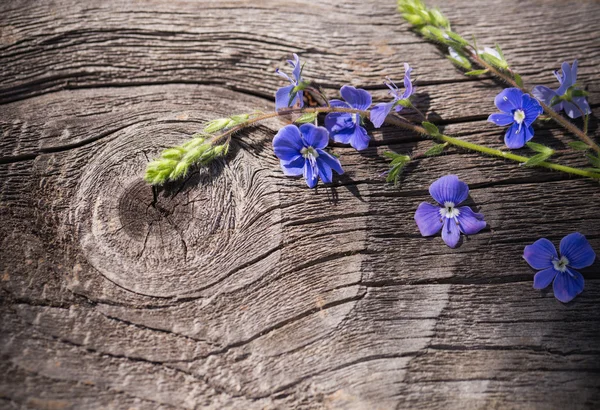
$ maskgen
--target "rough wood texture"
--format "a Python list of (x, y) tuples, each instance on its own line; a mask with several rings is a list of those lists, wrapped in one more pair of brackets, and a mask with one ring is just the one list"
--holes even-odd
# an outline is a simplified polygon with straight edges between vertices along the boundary
[[(336, 146), (347, 173), (330, 186), (307, 191), (300, 180), (283, 177), (269, 142), (281, 123), (270, 121), (237, 136), (231, 159), (199, 171), (155, 194), (141, 179), (145, 164), (164, 147), (182, 142), (205, 121), (228, 114), (273, 109), (273, 93), (281, 83), (272, 71), (295, 51), (307, 61), (305, 76), (321, 83), (331, 95), (345, 82), (371, 89), (377, 99), (384, 98), (383, 76), (401, 77), (403, 61), (411, 62), (419, 79), (416, 103), (441, 121), (447, 133), (501, 147), (503, 131), (485, 122), (500, 86), (493, 81), (464, 78), (434, 47), (411, 33), (395, 11), (394, 1), (190, 1), (11, 1), (0, 3), (0, 127), (0, 249), (1, 319), (0, 408), (142, 409), (207, 408), (217, 409), (600, 408), (600, 262), (585, 270), (586, 290), (572, 303), (562, 306), (551, 294), (532, 290), (532, 271), (521, 258), (524, 246), (543, 236), (557, 242), (567, 233), (580, 230), (600, 252), (599, 184), (453, 150), (440, 157), (415, 161), (398, 189), (377, 177), (386, 167), (381, 151), (423, 152), (432, 144), (406, 132), (386, 128), (372, 133), (377, 140), (364, 154)], [(592, 1), (505, 1), (501, 7), (491, 0), (439, 2), (457, 31), (488, 45), (497, 41), (527, 84), (554, 85), (551, 73), (562, 61), (580, 58), (580, 81), (588, 87), (593, 110), (600, 108), (600, 4)], [(489, 227), (452, 251), (439, 238), (423, 239), (413, 223), (417, 203), (429, 200), (427, 185), (446, 173), (456, 173), (471, 185), (470, 203), (485, 214)], [(550, 124), (535, 134), (555, 148), (564, 148), (570, 137)], [(581, 154), (563, 154), (560, 161), (582, 165)]]

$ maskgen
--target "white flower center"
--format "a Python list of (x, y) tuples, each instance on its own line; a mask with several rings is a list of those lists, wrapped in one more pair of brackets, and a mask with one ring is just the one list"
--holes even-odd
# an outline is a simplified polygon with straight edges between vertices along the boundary
[(314, 149), (316, 148), (308, 146), (310, 147), (305, 147), (300, 150), (302, 156), (307, 159), (315, 159), (319, 157), (319, 153)]
[(569, 262), (567, 258), (563, 256), (558, 260), (552, 260), (553, 266), (554, 264), (554, 269), (560, 272), (564, 272), (567, 270), (567, 266)]
[(525, 118), (525, 114), (523, 110), (519, 109), (516, 109), (514, 113), (514, 121), (518, 123), (518, 124), (522, 124)]
[(459, 209), (455, 208), (455, 204), (453, 202), (447, 201), (445, 202), (444, 203), (444, 207), (439, 210), (441, 216), (450, 219), (456, 218), (460, 213)]

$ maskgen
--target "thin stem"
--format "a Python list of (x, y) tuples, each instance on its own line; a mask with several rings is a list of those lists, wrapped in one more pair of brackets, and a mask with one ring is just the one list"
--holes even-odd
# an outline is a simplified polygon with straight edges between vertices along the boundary
[[(594, 150), (600, 154), (600, 148), (587, 134), (587, 130), (582, 131), (569, 121), (555, 111), (549, 106), (542, 101), (538, 99), (538, 101), (546, 113), (550, 117), (563, 127), (583, 141)], [(530, 93), (527, 89), (518, 85), (513, 78), (497, 69), (495, 67), (488, 63), (479, 56), (475, 50), (468, 50), (471, 57), (477, 64), (485, 68), (495, 76), (505, 82), (514, 87), (526, 93)]]
[[(442, 134), (438, 134), (434, 135), (430, 134), (421, 126), (412, 124), (393, 115), (388, 115), (385, 122), (447, 143), (465, 149), (481, 153), (522, 163), (528, 162), (530, 158), (472, 143)], [(229, 141), (232, 134), (242, 129), (261, 121), (284, 115), (296, 113), (325, 113), (338, 112), (356, 114), (369, 118), (370, 114), (370, 110), (359, 110), (350, 108), (332, 107), (319, 107), (315, 108), (294, 108), (260, 115), (250, 119), (243, 123), (224, 132), (213, 139), (213, 145), (218, 145), (220, 141), (225, 139)], [(541, 167), (571, 174), (590, 178), (600, 180), (600, 174), (558, 164), (547, 162), (542, 162), (535, 165)]]
[(589, 118), (589, 114), (585, 114), (584, 116), (583, 125), (583, 132), (587, 135), (588, 130)]

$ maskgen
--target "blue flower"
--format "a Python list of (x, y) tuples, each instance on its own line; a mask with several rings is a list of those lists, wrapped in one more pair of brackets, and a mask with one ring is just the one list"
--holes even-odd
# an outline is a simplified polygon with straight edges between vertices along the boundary
[[(295, 60), (286, 60), (291, 65), (293, 69), (292, 73), (293, 79), (286, 74), (277, 69), (276, 73), (291, 83), (291, 85), (279, 88), (276, 92), (275, 98), (276, 110), (279, 110), (283, 108), (288, 108), (299, 104), (299, 108), (303, 107), (303, 90), (298, 90), (299, 86), (301, 88), (304, 82), (301, 77), (302, 66), (301, 66), (299, 58), (297, 54), (293, 54)], [(292, 95), (294, 96), (292, 100)]]
[[(357, 150), (362, 150), (368, 147), (370, 138), (365, 129), (361, 125), (361, 119), (359, 114), (341, 113), (329, 113), (325, 119), (325, 127), (329, 130), (331, 138), (335, 141), (340, 143), (349, 144)], [(345, 101), (337, 100), (331, 100), (329, 104), (333, 107), (352, 108), (359, 110), (366, 110), (370, 107), (372, 100), (371, 95), (365, 90), (346, 85), (341, 88), (340, 93)]]
[(412, 69), (406, 62), (404, 65), (405, 69), (404, 84), (405, 89), (404, 93), (400, 94), (398, 87), (388, 78), (386, 82), (384, 82), (390, 89), (389, 95), (393, 96), (394, 100), (388, 103), (380, 103), (375, 105), (371, 111), (370, 115), (370, 119), (374, 126), (377, 128), (381, 127), (387, 116), (391, 111), (393, 107), (397, 113), (401, 111), (403, 107), (400, 102), (409, 98), (414, 93), (414, 89), (410, 77)]
[(293, 176), (303, 175), (309, 188), (315, 187), (319, 178), (326, 183), (332, 183), (332, 170), (339, 174), (344, 172), (338, 159), (323, 150), (328, 145), (329, 137), (327, 129), (309, 123), (301, 125), (298, 129), (295, 125), (288, 125), (280, 129), (273, 140), (274, 153), (279, 158), (284, 175)]
[(472, 235), (487, 227), (483, 215), (473, 212), (469, 206), (457, 207), (457, 205), (466, 200), (469, 193), (469, 188), (467, 184), (459, 180), (456, 175), (447, 175), (433, 182), (429, 188), (430, 195), (441, 205), (437, 206), (424, 202), (419, 205), (415, 214), (414, 218), (420, 231), (423, 236), (431, 236), (442, 230), (442, 238), (449, 247), (454, 248), (458, 245), (461, 232), (466, 235)]
[(495, 105), (503, 113), (496, 113), (489, 116), (488, 121), (500, 126), (512, 125), (505, 134), (505, 143), (508, 148), (514, 149), (523, 147), (525, 143), (533, 138), (534, 132), (532, 124), (535, 120), (543, 111), (539, 102), (527, 94), (525, 94), (517, 88), (506, 88), (495, 97)]
[(584, 289), (584, 278), (576, 269), (581, 269), (592, 265), (595, 259), (595, 254), (585, 236), (577, 232), (565, 236), (560, 243), (560, 259), (553, 244), (547, 238), (541, 238), (531, 245), (525, 246), (523, 257), (532, 268), (540, 271), (535, 274), (533, 286), (536, 289), (544, 289), (553, 281), (554, 296), (561, 302), (566, 303), (570, 301)]
[(545, 86), (537, 86), (532, 89), (532, 95), (545, 103), (545, 104), (550, 105), (553, 99), (567, 95), (565, 100), (561, 99), (559, 103), (551, 107), (557, 112), (564, 109), (568, 116), (574, 119), (582, 116), (582, 112), (587, 115), (591, 113), (590, 107), (585, 97), (570, 97), (569, 93), (575, 85), (577, 77), (578, 61), (574, 60), (572, 67), (566, 62), (562, 62), (562, 73), (560, 76), (557, 70), (554, 74), (560, 83), (560, 87), (555, 91)]

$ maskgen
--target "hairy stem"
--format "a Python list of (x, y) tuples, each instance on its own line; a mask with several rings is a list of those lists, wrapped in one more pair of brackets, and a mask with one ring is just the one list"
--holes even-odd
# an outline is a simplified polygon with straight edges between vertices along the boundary
[[(600, 148), (587, 134), (587, 130), (582, 131), (572, 123), (543, 102), (539, 100), (538, 101), (548, 116), (550, 117), (560, 125), (576, 136), (597, 152), (600, 153)], [(474, 49), (469, 50), (469, 56), (479, 65), (485, 68), (497, 78), (507, 83), (513, 87), (517, 88), (526, 93), (531, 92), (524, 87), (520, 87), (511, 76), (499, 70), (481, 58)]]
[[(506, 159), (521, 163), (525, 163), (531, 158), (472, 143), (456, 138), (440, 134), (433, 135), (428, 133), (423, 127), (408, 122), (393, 115), (388, 115), (385, 122), (438, 140), (464, 149), (481, 153), (488, 155)], [(370, 110), (359, 110), (350, 108), (332, 107), (318, 107), (316, 108), (294, 108), (260, 115), (249, 119), (245, 122), (237, 126), (227, 130), (213, 139), (213, 145), (221, 144), (224, 140), (228, 141), (235, 132), (259, 122), (276, 117), (295, 113), (299, 114), (308, 113), (324, 113), (339, 112), (355, 114), (359, 114), (364, 117), (369, 118), (370, 114)], [(600, 174), (580, 169), (549, 162), (542, 162), (535, 165), (541, 167), (571, 174), (590, 178), (600, 180)]]

